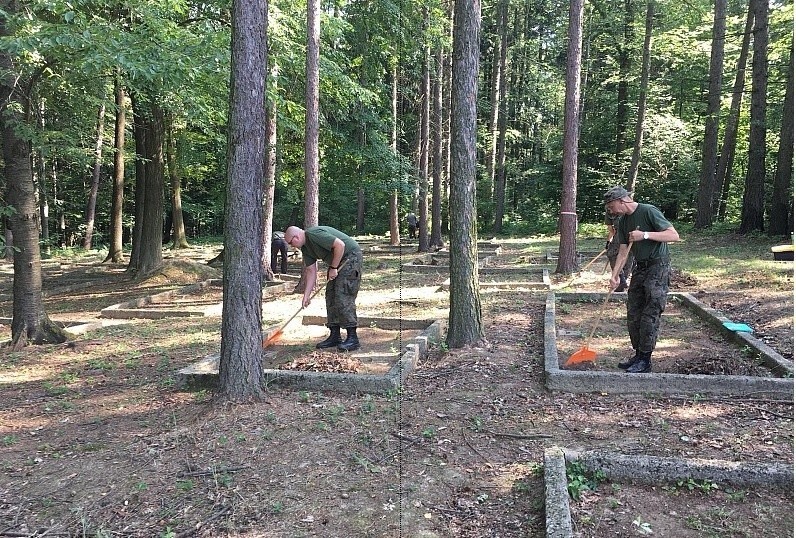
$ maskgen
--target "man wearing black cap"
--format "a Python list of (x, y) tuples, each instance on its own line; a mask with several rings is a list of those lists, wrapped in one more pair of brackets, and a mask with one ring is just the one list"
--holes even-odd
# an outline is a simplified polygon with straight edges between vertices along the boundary
[(615, 290), (621, 281), (619, 275), (631, 250), (637, 262), (628, 290), (627, 311), (627, 322), (631, 343), (635, 351), (634, 357), (617, 365), (630, 373), (645, 373), (651, 371), (651, 355), (656, 345), (661, 315), (666, 305), (671, 268), (667, 242), (679, 241), (679, 234), (657, 207), (632, 201), (629, 191), (620, 186), (614, 186), (603, 195), (607, 212), (622, 216), (616, 222), (616, 233), (620, 248), (609, 282), (610, 289)]

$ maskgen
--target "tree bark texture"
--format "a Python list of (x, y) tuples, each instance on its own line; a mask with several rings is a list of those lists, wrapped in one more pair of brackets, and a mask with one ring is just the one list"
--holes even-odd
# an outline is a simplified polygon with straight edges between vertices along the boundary
[[(277, 109), (276, 104), (273, 100), (267, 99), (266, 152), (264, 164), (264, 206), (262, 243), (263, 247), (261, 262), (262, 270), (267, 281), (273, 281), (274, 275), (270, 264), (271, 256), (271, 237), (274, 230), (283, 230), (287, 227), (286, 223), (275, 223), (273, 218), (277, 157), (276, 149), (277, 141)], [(269, 79), (271, 88), (275, 96), (278, 71), (274, 65), (271, 70), (271, 74)]]
[(477, 98), (481, 4), (479, 0), (455, 2), (451, 99), (452, 103), (451, 122), (451, 185), (450, 208), (451, 231), (450, 242), (450, 304), (447, 343), (450, 348), (458, 348), (479, 342), (484, 337), (478, 269), (476, 202)]
[(499, 7), (500, 54), (498, 58), (499, 70), (497, 83), (498, 87), (497, 100), (497, 126), (494, 162), (495, 169), (494, 178), (494, 190), (495, 216), (493, 230), (496, 235), (502, 233), (503, 221), (505, 210), (506, 188), (506, 172), (505, 168), (506, 158), (507, 101), (507, 78), (506, 74), (507, 66), (508, 32), (508, 0), (501, 0)]
[(222, 338), (219, 374), (221, 394), (228, 399), (235, 401), (259, 399), (263, 393), (262, 353), (262, 290), (261, 271), (263, 220), (263, 177), (265, 170), (266, 138), (266, 105), (265, 78), (267, 66), (266, 41), (266, 21), (267, 5), (265, 1), (234, 0), (232, 8), (232, 56), (230, 106), (228, 137), (228, 159), (224, 245)]
[(626, 185), (627, 190), (633, 192), (635, 188), (643, 143), (643, 136), (649, 80), (651, 46), (654, 17), (654, 0), (649, 0), (647, 4), (646, 20), (645, 25), (645, 36), (642, 57), (642, 61), (640, 87), (634, 145)]
[(777, 164), (774, 178), (772, 204), (769, 214), (769, 223), (768, 234), (772, 236), (786, 236), (793, 232), (793, 193), (794, 115), (794, 57), (793, 44), (791, 46), (788, 69), (788, 78), (783, 109)]
[(754, 13), (750, 6), (747, 16), (737, 67), (730, 108), (727, 119), (720, 156), (717, 167), (717, 176), (722, 183), (721, 192), (713, 193), (719, 197), (717, 203), (714, 203), (714, 208), (717, 207), (717, 213), (720, 220), (724, 219), (726, 215), (726, 204), (730, 189), (732, 174), (732, 169), (737, 141), (737, 137), (741, 106), (745, 83), (748, 58), (748, 53), (754, 22)]
[[(18, 249), (13, 258), (14, 268), (11, 334), (11, 345), (16, 351), (28, 343), (61, 343), (67, 339), (66, 333), (49, 319), (44, 307), (42, 288), (41, 255), (39, 244), (39, 210), (35, 195), (35, 186), (31, 162), (31, 144), (21, 133), (32, 130), (32, 126), (25, 126), (28, 115), (27, 105), (31, 102), (30, 96), (20, 92), (27, 86), (15, 70), (14, 60), (4, 49), (0, 54), (0, 132), (2, 136), (3, 172), (7, 190), (7, 202), (15, 211), (7, 218), (7, 224), (13, 232), (13, 244)], [(11, 36), (7, 16), (19, 9), (15, 1), (2, 1), (0, 7), (0, 37)]]
[[(427, 44), (423, 50), (423, 64), (421, 76), (420, 103), (419, 163), (418, 225), (417, 229), (418, 237), (418, 252), (425, 252), (429, 250), (428, 207), (429, 163), (430, 104), (430, 48)], [(429, 21), (428, 8), (424, 12), (424, 27), (428, 29)]]
[(722, 93), (722, 77), (726, 28), (726, 20), (727, 0), (715, 0), (713, 33), (709, 75), (707, 106), (705, 121), (705, 133), (702, 150), (702, 162), (700, 180), (697, 199), (696, 228), (707, 228), (713, 223), (714, 211), (715, 192), (721, 188), (721, 182), (716, 173), (719, 127)]
[[(49, 256), (51, 247), (49, 232), (49, 208), (47, 186), (47, 158), (41, 148), (37, 153), (37, 179), (39, 198), (39, 206), (41, 234), (41, 243), (45, 257)], [(39, 108), (39, 127), (43, 132), (45, 125), (44, 121), (45, 111), (45, 107), (44, 100), (41, 100)]]
[(318, 146), (319, 134), (319, 63), (320, 31), (320, 0), (307, 0), (307, 46), (306, 69), (306, 92), (305, 96), (306, 104), (305, 139), (305, 204), (304, 227), (307, 228), (318, 225), (319, 203), (318, 199), (319, 179), (319, 150)]
[(617, 45), (617, 52), (619, 72), (619, 79), (617, 85), (616, 146), (616, 155), (619, 160), (626, 147), (626, 140), (629, 109), (629, 81), (632, 64), (631, 52), (634, 33), (633, 31), (635, 14), (632, 0), (624, 0), (622, 39)]
[(443, 58), (442, 47), (438, 47), (435, 55), (436, 61), (436, 68), (433, 86), (432, 129), (433, 133), (431, 142), (432, 184), (431, 221), (431, 234), (430, 245), (435, 248), (444, 246), (442, 231), (442, 168), (443, 162), (442, 158), (443, 118)]
[(163, 221), (164, 201), (164, 160), (163, 151), (165, 132), (164, 112), (152, 97), (145, 105), (139, 98), (133, 101), (134, 110), (138, 104), (139, 108), (135, 114), (136, 130), (135, 128), (136, 152), (140, 157), (137, 161), (136, 174), (136, 233), (134, 239), (138, 239), (138, 245), (134, 243), (130, 261), (128, 265), (128, 271), (139, 278), (150, 274), (162, 266)]
[(114, 81), (115, 107), (114, 161), (112, 198), (109, 231), (109, 251), (105, 261), (111, 261), (118, 264), (122, 260), (123, 242), (123, 212), (124, 190), (124, 170), (125, 166), (124, 158), (126, 112), (126, 102), (124, 88), (119, 77)]
[(766, 122), (767, 65), (768, 31), (768, 0), (750, 0), (750, 7), (754, 12), (752, 79), (748, 161), (748, 165), (741, 212), (741, 220), (739, 232), (743, 234), (756, 230), (764, 231), (764, 188), (765, 184)]
[(563, 274), (571, 274), (577, 268), (576, 251), (577, 217), (576, 211), (579, 122), (578, 116), (580, 97), (580, 81), (584, 0), (573, 0), (570, 2), (566, 84), (564, 113), (565, 117), (564, 128), (563, 167), (561, 209), (559, 220), (559, 231), (560, 235), (559, 252), (556, 273)]
[(83, 244), (83, 248), (87, 250), (91, 249), (95, 222), (97, 198), (101, 176), (103, 145), (105, 118), (105, 93), (103, 90), (102, 101), (98, 108), (95, 136), (94, 161), (92, 168), (92, 175), (90, 185), (90, 189), (86, 206), (86, 216), (85, 220), (86, 228)]

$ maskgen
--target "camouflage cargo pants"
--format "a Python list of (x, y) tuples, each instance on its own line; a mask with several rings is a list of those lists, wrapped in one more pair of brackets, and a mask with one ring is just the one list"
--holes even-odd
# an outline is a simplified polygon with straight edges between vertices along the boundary
[(649, 265), (638, 263), (634, 271), (628, 291), (627, 306), (627, 325), (632, 345), (634, 349), (640, 352), (652, 352), (655, 348), (658, 336), (661, 315), (665, 308), (669, 288), (671, 265), (668, 260)]
[(357, 327), (358, 321), (355, 304), (360, 285), (362, 273), (362, 264), (363, 258), (360, 249), (349, 253), (342, 258), (338, 275), (334, 280), (327, 282), (325, 293), (327, 316), (327, 326), (338, 326), (344, 328)]
[[(611, 269), (615, 266), (619, 251), (619, 244), (615, 238), (607, 244), (606, 253)], [(632, 273), (634, 262), (634, 256), (632, 252), (629, 252), (622, 271), (625, 277), (629, 277)]]

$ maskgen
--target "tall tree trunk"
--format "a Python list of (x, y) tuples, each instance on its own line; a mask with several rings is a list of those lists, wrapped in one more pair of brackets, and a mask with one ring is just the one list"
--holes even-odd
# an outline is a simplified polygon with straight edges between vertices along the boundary
[(357, 190), (357, 208), (356, 229), (358, 234), (365, 234), (365, 193), (364, 188), (360, 185)]
[(731, 102), (720, 155), (717, 168), (717, 179), (722, 182), (721, 192), (713, 193), (719, 197), (718, 203), (714, 202), (713, 207), (718, 207), (718, 217), (722, 221), (726, 216), (727, 199), (729, 195), (732, 176), (732, 169), (735, 153), (742, 97), (744, 92), (746, 69), (748, 58), (748, 53), (754, 22), (754, 13), (750, 4), (748, 12), (736, 73)]
[(739, 233), (744, 234), (755, 230), (764, 231), (764, 190), (765, 182), (766, 124), (767, 60), (768, 36), (768, 0), (750, 0), (750, 7), (754, 12), (754, 29), (751, 102), (749, 140), (748, 166), (743, 197)]
[[(37, 167), (39, 199), (39, 208), (41, 228), (41, 244), (44, 250), (43, 254), (45, 257), (49, 256), (51, 247), (49, 232), (49, 208), (47, 188), (47, 160), (41, 148), (37, 153)], [(45, 109), (44, 99), (41, 99), (39, 109), (39, 129), (43, 132), (45, 125), (44, 123)]]
[[(11, 347), (16, 351), (28, 343), (61, 343), (67, 339), (65, 332), (50, 320), (44, 308), (42, 288), (41, 256), (39, 244), (39, 209), (35, 196), (35, 186), (31, 164), (31, 143), (21, 135), (33, 126), (26, 125), (29, 115), (27, 104), (31, 102), (30, 95), (21, 93), (28, 84), (16, 73), (13, 59), (4, 48), (0, 53), (0, 133), (2, 137), (3, 173), (7, 190), (7, 203), (16, 210), (7, 219), (7, 223), (13, 231), (13, 244), (18, 250), (14, 256), (13, 300), (11, 331)], [(14, 0), (2, 0), (0, 4), (0, 38), (13, 35), (8, 25), (8, 17), (14, 14), (19, 6)]]
[[(425, 252), (429, 250), (428, 210), (428, 189), (430, 115), (430, 47), (426, 45), (423, 51), (423, 60), (420, 103), (420, 126), (419, 139), (420, 143), (419, 166), (418, 229), (418, 252)], [(429, 24), (428, 8), (424, 8), (424, 28), (428, 28)]]
[[(396, 157), (398, 154), (397, 142), (398, 138), (398, 92), (397, 65), (394, 65), (391, 73), (392, 78), (391, 83), (392, 92), (391, 101), (392, 112), (391, 131), (391, 149)], [(397, 188), (393, 188), (390, 200), (390, 245), (395, 246), (400, 245), (400, 234), (398, 194)]]
[(267, 64), (266, 31), (267, 2), (252, 2), (248, 0), (232, 0), (232, 54), (228, 139), (228, 163), (224, 233), (223, 306), (219, 373), (220, 389), (223, 396), (234, 401), (258, 399), (263, 397), (262, 300), (261, 262), (263, 223), (263, 179), (265, 167), (267, 117), (265, 84)]
[(569, 19), (565, 107), (562, 192), (560, 217), (558, 225), (560, 233), (559, 254), (556, 273), (563, 274), (570, 274), (577, 268), (576, 250), (577, 216), (576, 212), (579, 120), (578, 116), (580, 97), (580, 82), (584, 4), (583, 0), (572, 0), (570, 4)]
[(628, 119), (629, 101), (629, 81), (632, 64), (632, 57), (631, 53), (634, 34), (633, 30), (635, 14), (632, 0), (624, 0), (622, 35), (622, 41), (618, 43), (617, 51), (619, 72), (619, 80), (617, 86), (616, 147), (615, 151), (617, 159), (621, 159), (621, 155), (625, 151)]
[(443, 96), (443, 58), (442, 47), (438, 46), (436, 56), (436, 72), (433, 85), (433, 96), (432, 127), (433, 131), (431, 148), (432, 164), (431, 236), (430, 245), (434, 247), (442, 247), (444, 244), (442, 236), (441, 208), (442, 196), (442, 162)]
[(497, 139), (495, 147), (495, 173), (493, 178), (494, 184), (495, 219), (493, 229), (495, 234), (502, 233), (503, 220), (505, 209), (506, 183), (506, 176), (505, 167), (506, 157), (505, 153), (506, 145), (507, 114), (506, 101), (507, 90), (506, 85), (507, 54), (508, 44), (508, 0), (500, 0), (499, 11), (500, 52), (498, 60), (499, 66), (499, 71), (497, 83), (498, 88), (497, 103)]
[(135, 126), (136, 153), (141, 157), (137, 160), (135, 193), (136, 205), (135, 212), (136, 218), (133, 248), (127, 271), (137, 277), (145, 277), (162, 266), (164, 170), (163, 145), (165, 131), (163, 110), (154, 102), (146, 102), (146, 109), (140, 99), (136, 98), (133, 102)]
[(175, 134), (174, 118), (172, 114), (169, 114), (166, 124), (165, 132), (166, 140), (165, 144), (167, 167), (169, 178), (171, 194), (171, 200), (172, 230), (171, 236), (173, 249), (189, 248), (185, 231), (181, 200), (181, 174), (178, 162), (178, 146)]
[[(274, 222), (273, 213), (274, 205), (277, 156), (276, 150), (277, 140), (277, 112), (276, 103), (271, 99), (267, 99), (266, 147), (266, 152), (264, 164), (264, 201), (263, 234), (262, 240), (263, 250), (261, 263), (263, 275), (268, 282), (274, 280), (274, 274), (270, 266), (271, 254), (271, 240), (273, 229), (283, 230), (287, 227), (284, 223), (278, 224)], [(276, 96), (278, 80), (278, 67), (274, 64), (270, 72), (270, 81), (271, 92)]]
[(641, 150), (643, 145), (643, 133), (646, 110), (647, 97), (649, 81), (650, 61), (652, 34), (654, 19), (654, 0), (649, 0), (647, 4), (644, 45), (642, 57), (642, 64), (638, 110), (633, 151), (626, 185), (627, 191), (634, 192), (640, 161)]
[(306, 82), (305, 163), (305, 203), (304, 226), (307, 228), (318, 225), (319, 151), (318, 145), (319, 135), (319, 67), (320, 15), (320, 0), (308, 0), (307, 7), (307, 37)]
[(500, 103), (500, 85), (502, 80), (501, 71), (504, 67), (503, 48), (505, 44), (503, 37), (505, 33), (507, 6), (507, 0), (499, 0), (496, 5), (496, 26), (497, 32), (494, 36), (492, 47), (492, 57), (490, 75), (490, 106), (488, 130), (488, 136), (489, 146), (486, 161), (486, 177), (489, 183), (490, 193), (490, 198), (494, 199), (495, 181), (495, 169), (497, 154), (498, 124)]
[(86, 230), (83, 243), (83, 248), (87, 250), (91, 249), (95, 222), (97, 198), (101, 174), (105, 116), (105, 93), (103, 89), (102, 101), (98, 109), (95, 133), (94, 164), (93, 162), (92, 175), (89, 194), (86, 207)]
[(124, 190), (124, 156), (126, 113), (126, 102), (124, 88), (118, 75), (115, 80), (115, 111), (114, 162), (113, 187), (109, 232), (109, 250), (105, 261), (111, 261), (118, 264), (122, 261), (123, 241), (123, 212)]
[(452, 76), (451, 149), (451, 178), (450, 215), (451, 223), (450, 246), (450, 305), (447, 344), (450, 348), (458, 348), (479, 342), (484, 336), (478, 267), (476, 200), (476, 182), (477, 98), (479, 55), (479, 40), (481, 7), (480, 0), (455, 3)]
[(706, 228), (712, 224), (715, 212), (714, 203), (716, 198), (715, 193), (722, 186), (717, 180), (716, 170), (719, 126), (721, 109), (722, 87), (722, 77), (726, 28), (726, 20), (727, 0), (715, 0), (712, 46), (709, 73), (709, 83), (707, 107), (705, 122), (705, 134), (703, 144), (702, 165), (697, 199), (696, 228)]
[(788, 78), (782, 116), (777, 164), (772, 190), (774, 194), (771, 209), (769, 213), (769, 225), (768, 234), (772, 236), (784, 236), (793, 232), (793, 197), (794, 109), (794, 51), (791, 43), (788, 68)]
[[(450, 148), (451, 136), (451, 111), (452, 61), (451, 54), (446, 52), (444, 56), (443, 67), (443, 116), (441, 120), (443, 133), (442, 142), (442, 204), (441, 231), (443, 236), (449, 235), (450, 226), (449, 211), (450, 183), (450, 162), (451, 152)], [(446, 22), (448, 35), (451, 43), (453, 38), (453, 20), (454, 0), (447, 0), (446, 4), (447, 16)]]

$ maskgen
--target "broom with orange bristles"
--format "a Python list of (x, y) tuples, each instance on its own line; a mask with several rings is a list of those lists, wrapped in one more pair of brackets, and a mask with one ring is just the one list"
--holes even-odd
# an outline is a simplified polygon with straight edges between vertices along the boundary
[[(303, 303), (302, 306), (289, 318), (274, 332), (263, 341), (263, 348), (266, 348), (278, 342), (281, 338), (285, 328), (304, 308)], [(310, 301), (322, 290), (326, 286), (319, 286), (312, 294), (310, 297)], [(345, 264), (347, 260), (344, 260), (338, 268), (338, 272)]]

